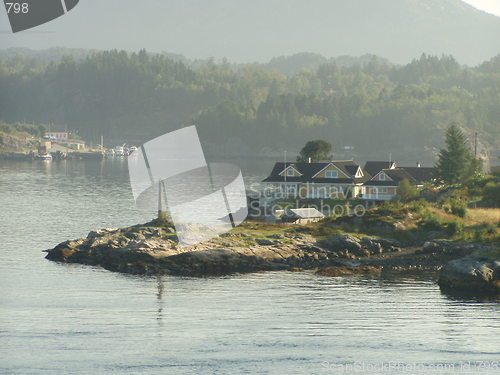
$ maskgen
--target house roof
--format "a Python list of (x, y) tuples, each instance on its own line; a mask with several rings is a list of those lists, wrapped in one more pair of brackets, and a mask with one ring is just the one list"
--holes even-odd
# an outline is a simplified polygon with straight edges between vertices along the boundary
[(380, 181), (378, 180), (373, 180), (373, 178), (369, 181), (365, 183), (365, 185), (372, 186), (398, 186), (400, 182), (404, 179), (408, 179), (412, 183), (416, 185), (417, 181), (412, 175), (402, 168), (396, 168), (392, 169), (385, 169), (381, 170), (391, 179), (389, 180)]
[[(286, 176), (286, 182), (299, 182), (304, 183), (308, 182), (323, 183), (362, 183), (368, 180), (371, 177), (365, 172), (363, 177), (357, 178), (354, 176), (360, 166), (351, 160), (346, 161), (317, 162), (313, 163), (300, 162), (292, 163), (286, 163), (286, 168), (284, 162), (276, 162), (271, 173), (263, 182), (285, 182), (285, 176), (281, 176), (280, 173), (290, 166), (292, 166), (303, 175), (300, 176)], [(331, 163), (341, 171), (346, 174), (349, 178), (312, 178), (317, 174), (328, 166)]]
[(367, 172), (372, 176), (374, 176), (384, 169), (388, 169), (392, 166), (390, 165), (396, 164), (395, 162), (383, 161), (368, 161), (365, 163), (364, 170)]
[(435, 170), (435, 168), (431, 167), (399, 167), (403, 169), (413, 177), (417, 182), (418, 183), (422, 183), (428, 181), (430, 181), (433, 177)]
[(294, 217), (302, 219), (309, 218), (321, 218), (325, 217), (325, 215), (315, 208), (299, 208), (295, 209), (286, 209), (283, 215), (285, 217)]

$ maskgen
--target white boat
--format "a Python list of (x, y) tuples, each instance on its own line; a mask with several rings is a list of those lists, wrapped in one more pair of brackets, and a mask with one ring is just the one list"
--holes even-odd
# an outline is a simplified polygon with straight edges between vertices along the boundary
[(114, 155), (117, 156), (127, 156), (127, 154), (124, 148), (125, 147), (120, 146), (116, 146), (114, 149)]
[(35, 159), (40, 160), (52, 160), (53, 158), (51, 154), (49, 153), (42, 153), (44, 154), (39, 154), (35, 155)]

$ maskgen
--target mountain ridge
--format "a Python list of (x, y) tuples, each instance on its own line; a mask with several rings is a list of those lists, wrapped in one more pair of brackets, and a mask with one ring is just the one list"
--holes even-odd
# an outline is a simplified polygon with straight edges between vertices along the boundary
[[(147, 7), (130, 0), (120, 0), (119, 17), (114, 17), (110, 28), (109, 14), (117, 14), (116, 1), (100, 2), (98, 13), (94, 2), (83, 2), (72, 14), (37, 28), (37, 33), (22, 34), (17, 38), (11, 35), (3, 35), (2, 45), (44, 48), (58, 46), (93, 49), (112, 49), (166, 51), (183, 55), (190, 59), (214, 57), (224, 57), (237, 62), (267, 61), (276, 56), (291, 55), (304, 51), (329, 56), (374, 54), (398, 63), (406, 63), (423, 53), (435, 55), (454, 55), (460, 63), (474, 65), (499, 54), (500, 18), (475, 8), (459, 0), (352, 0), (348, 2), (339, 0), (316, 0), (312, 3), (301, 0), (254, 0), (251, 4), (240, 0), (213, 0), (209, 2), (198, 0), (166, 0)], [(88, 19), (93, 19), (92, 28), (88, 27)], [(48, 39), (46, 31), (53, 31)]]

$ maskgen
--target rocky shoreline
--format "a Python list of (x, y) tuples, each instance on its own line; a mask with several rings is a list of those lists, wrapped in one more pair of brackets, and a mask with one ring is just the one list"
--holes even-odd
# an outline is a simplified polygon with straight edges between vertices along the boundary
[(396, 241), (374, 237), (346, 234), (333, 235), (319, 240), (310, 235), (284, 231), (261, 238), (255, 238), (247, 233), (228, 233), (205, 243), (194, 246), (179, 246), (173, 228), (143, 225), (119, 229), (106, 229), (90, 232), (86, 238), (66, 241), (47, 251), (46, 258), (53, 261), (99, 266), (111, 271), (144, 275), (170, 275), (202, 277), (264, 271), (314, 269), (319, 275), (341, 276), (353, 274), (376, 274), (387, 271), (440, 271), (439, 284), (443, 291), (472, 290), (478, 293), (496, 293), (500, 291), (500, 262), (481, 257), (476, 244), (458, 244), (445, 241), (426, 242), (422, 247), (406, 246)]

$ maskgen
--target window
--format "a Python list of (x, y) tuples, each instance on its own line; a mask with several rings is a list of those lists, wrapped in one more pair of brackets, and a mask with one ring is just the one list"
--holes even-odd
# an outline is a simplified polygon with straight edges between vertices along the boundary
[(355, 176), (356, 178), (360, 178), (363, 177), (363, 173), (361, 169), (359, 167), (358, 169)]
[(297, 185), (295, 184), (291, 185), (287, 184), (281, 184), (281, 192), (285, 193), (286, 194), (296, 194), (297, 190)]
[(325, 177), (328, 178), (338, 178), (338, 171), (331, 170), (327, 170), (325, 173)]
[(376, 188), (375, 192), (381, 194), (387, 194), (388, 192), (388, 191), (387, 187), (380, 187)]
[(295, 173), (293, 172), (295, 172), (293, 168), (289, 168), (286, 173), (288, 177), (289, 176), (294, 176)]
[(379, 178), (380, 181), (384, 181), (386, 180), (386, 176), (385, 173), (380, 173)]

